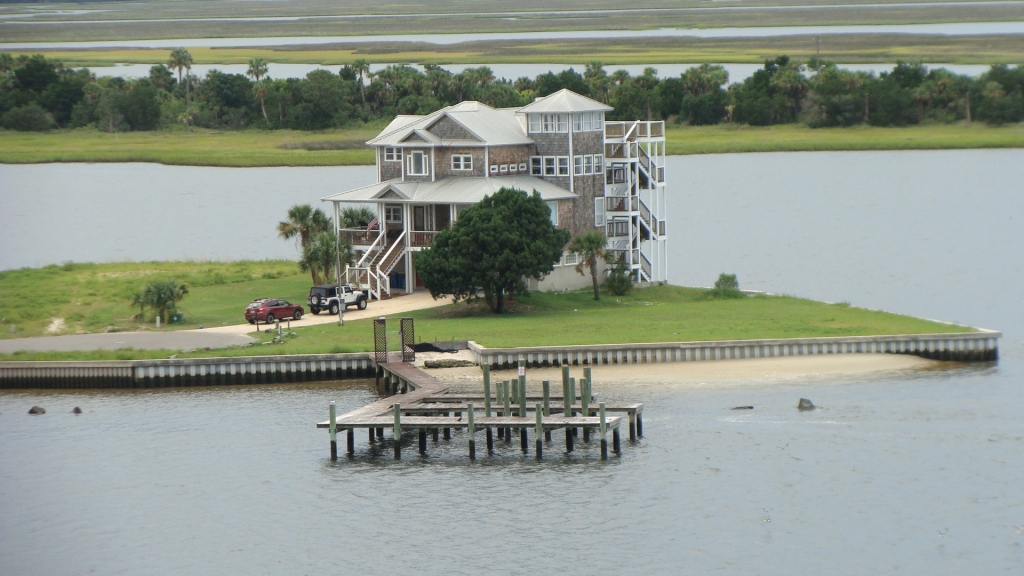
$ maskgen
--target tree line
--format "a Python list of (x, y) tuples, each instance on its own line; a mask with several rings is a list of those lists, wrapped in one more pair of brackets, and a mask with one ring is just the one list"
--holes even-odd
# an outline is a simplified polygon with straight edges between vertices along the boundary
[(614, 107), (608, 118), (666, 120), (689, 125), (709, 125), (727, 122), (760, 126), (800, 122), (816, 128), (848, 125), (903, 126), (927, 122), (981, 121), (994, 125), (1024, 121), (1024, 66), (995, 65), (977, 78), (901, 60), (891, 72), (877, 73), (844, 70), (829, 62), (799, 62), (784, 55), (769, 61), (749, 78), (731, 84), (723, 66), (701, 64), (676, 77), (660, 78), (653, 67), (634, 77), (623, 69), (609, 73), (600, 62), (588, 64), (582, 73), (571, 69), (512, 80), (497, 77), (486, 65), (453, 74), (437, 65), (412, 66), (392, 65), (373, 73), (365, 59), (341, 67), (338, 73), (315, 69), (304, 78), (270, 79), (266, 60), (252, 58), (246, 74), (228, 74), (213, 69), (201, 78), (191, 73), (192, 57), (186, 49), (174, 49), (166, 64), (154, 65), (145, 78), (97, 77), (87, 69), (74, 69), (40, 55), (14, 57), (0, 53), (0, 126), (18, 131), (93, 126), (104, 131), (152, 130), (174, 126), (232, 129), (246, 128), (312, 130), (339, 128), (394, 118), (397, 114), (426, 114), (464, 100), (477, 100), (495, 107), (519, 107), (565, 87)]

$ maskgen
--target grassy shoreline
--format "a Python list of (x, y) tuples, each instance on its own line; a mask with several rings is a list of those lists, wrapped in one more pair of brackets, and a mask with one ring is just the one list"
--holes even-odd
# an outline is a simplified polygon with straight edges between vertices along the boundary
[[(420, 340), (472, 339), (487, 347), (501, 347), (679, 341), (694, 341), (969, 332), (971, 328), (838, 304), (831, 304), (788, 296), (761, 296), (737, 299), (714, 299), (706, 289), (665, 285), (635, 291), (626, 297), (605, 295), (597, 302), (588, 290), (565, 293), (533, 293), (516, 301), (505, 315), (494, 315), (481, 305), (458, 304), (400, 314), (417, 318), (416, 333)], [(163, 326), (162, 331), (240, 323), (244, 306), (255, 297), (280, 297), (302, 303), (311, 281), (291, 262), (281, 261), (211, 263), (165, 262), (77, 264), (0, 272), (7, 298), (0, 304), (0, 336), (12, 339), (11, 324), (19, 326), (17, 336), (42, 336), (58, 317), (64, 334), (155, 329), (152, 323), (136, 322), (128, 305), (132, 293), (149, 280), (173, 277), (190, 284), (190, 293), (178, 308), (185, 313), (185, 323)], [(293, 329), (297, 336), (286, 338), (284, 343), (263, 346), (274, 334), (260, 334), (258, 345), (183, 353), (169, 350), (131, 350), (0, 354), (0, 361), (53, 360), (122, 360), (177, 357), (212, 357), (359, 352), (372, 348), (372, 319), (346, 322), (344, 328), (332, 323)], [(59, 300), (44, 308), (33, 306), (34, 294), (56, 283), (66, 287)]]
[[(26, 133), (0, 130), (0, 164), (20, 164), (66, 162), (148, 162), (175, 165), (242, 167), (373, 165), (374, 153), (362, 144), (377, 134), (382, 126), (373, 125), (359, 128), (316, 132), (246, 130), (242, 131), (182, 130), (175, 129), (149, 132), (105, 133), (92, 129), (58, 130), (47, 133)], [(667, 126), (667, 153), (673, 155), (754, 152), (1006, 148), (1024, 148), (1024, 125), (992, 127), (981, 124), (935, 124), (898, 128), (861, 127), (812, 129), (802, 125), (784, 125), (765, 127), (726, 125), (703, 127)], [(326, 143), (338, 149), (306, 150), (304, 145), (314, 148)]]

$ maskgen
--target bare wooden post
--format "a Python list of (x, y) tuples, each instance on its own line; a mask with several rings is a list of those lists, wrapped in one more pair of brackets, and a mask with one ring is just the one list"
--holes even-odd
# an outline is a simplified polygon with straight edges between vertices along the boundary
[(613, 430), (613, 452), (617, 455), (621, 455), (621, 446), (619, 428), (615, 427)]
[[(485, 417), (490, 418), (492, 414), (491, 387), (490, 376), (490, 367), (487, 363), (482, 366), (484, 378), (484, 397)], [(485, 429), (487, 451), (491, 455), (493, 448), (493, 429), (488, 425)]]
[(439, 440), (439, 429), (435, 427), (431, 429), (432, 437), (432, 441), (436, 444)]
[(588, 382), (592, 382), (592, 370), (590, 366), (588, 366), (583, 369), (584, 375), (584, 377)]
[(331, 400), (329, 407), (329, 421), (330, 443), (330, 456), (332, 461), (337, 461), (336, 426), (336, 410), (335, 403)]
[(468, 429), (467, 429), (469, 436), (469, 456), (471, 460), (475, 460), (475, 433), (474, 404), (469, 402), (468, 407)]
[(571, 453), (574, 448), (574, 437), (572, 428), (566, 426), (565, 430), (566, 452)]
[(521, 449), (524, 454), (528, 454), (528, 441), (527, 426), (523, 425), (520, 429), (521, 443)]
[(401, 449), (400, 445), (401, 437), (401, 411), (400, 404), (396, 403), (394, 406), (394, 426), (393, 430), (394, 440), (394, 455), (395, 459), (399, 459), (401, 454)]
[(420, 428), (419, 433), (419, 447), (421, 455), (426, 455), (427, 449), (427, 437), (426, 428)]
[(536, 457), (539, 461), (542, 457), (543, 443), (542, 435), (543, 431), (543, 422), (542, 424), (543, 413), (541, 404), (537, 404), (535, 407), (536, 417), (536, 427), (535, 432), (536, 442), (535, 440), (536, 448)]
[(563, 400), (564, 402), (567, 395), (568, 388), (570, 375), (570, 371), (569, 366), (563, 365), (561, 368), (562, 379), (563, 385)]
[(525, 360), (521, 359), (518, 361), (519, 375), (519, 417), (526, 417), (526, 391)]
[(563, 400), (563, 415), (568, 418), (571, 414), (571, 404), (568, 379), (566, 378), (563, 382), (562, 398)]
[(639, 412), (636, 415), (636, 420), (637, 436), (643, 438), (643, 431), (642, 416)]
[[(590, 390), (587, 389), (587, 378), (580, 378), (580, 408), (585, 418), (590, 418)], [(583, 430), (583, 442), (590, 442), (590, 428), (584, 425)]]
[[(550, 381), (546, 380), (542, 381), (543, 393), (543, 416), (550, 416)], [(551, 435), (551, 430), (549, 429), (544, 431), (544, 435), (545, 441), (549, 442), (552, 440)]]
[(375, 433), (374, 428), (370, 427), (372, 428), (368, 428), (368, 440), (371, 444), (375, 442)]
[(376, 435), (378, 439), (383, 439), (384, 435), (384, 429), (383, 427), (380, 427), (376, 428)]
[[(504, 390), (503, 405), (504, 403), (503, 417), (509, 417), (512, 415), (511, 404), (511, 385), (510, 381), (504, 381), (503, 384)], [(504, 429), (504, 435), (506, 443), (511, 442), (511, 427), (506, 426)]]
[(629, 427), (630, 441), (635, 443), (636, 439), (636, 413), (632, 411), (629, 415)]
[(601, 453), (601, 459), (608, 459), (608, 448), (606, 434), (607, 425), (606, 427), (605, 403), (599, 403), (599, 411), (600, 425), (599, 429), (600, 433)]
[[(577, 394), (576, 393), (576, 379), (570, 376), (569, 382), (569, 386), (570, 398), (571, 406), (574, 407)], [(578, 436), (578, 429), (574, 427), (572, 430), (574, 436)], [(573, 416), (575, 415), (575, 410), (570, 407), (570, 415)]]
[(347, 428), (347, 452), (350, 457), (354, 454), (354, 428)]

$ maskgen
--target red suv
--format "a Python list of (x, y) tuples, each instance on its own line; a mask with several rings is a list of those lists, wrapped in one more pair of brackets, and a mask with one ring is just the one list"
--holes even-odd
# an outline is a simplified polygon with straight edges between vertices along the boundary
[(279, 319), (291, 318), (297, 320), (301, 319), (304, 311), (301, 305), (292, 304), (285, 300), (270, 298), (265, 298), (252, 301), (245, 310), (245, 318), (250, 324), (254, 324), (258, 322), (271, 323)]

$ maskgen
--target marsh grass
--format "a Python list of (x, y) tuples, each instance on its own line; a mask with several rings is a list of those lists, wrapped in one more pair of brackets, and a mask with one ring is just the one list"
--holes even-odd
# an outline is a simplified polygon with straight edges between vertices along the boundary
[[(95, 162), (154, 162), (166, 164), (233, 167), (373, 165), (375, 153), (363, 145), (384, 127), (380, 124), (351, 129), (314, 132), (250, 130), (227, 132), (170, 130), (113, 134), (91, 129), (62, 130), (45, 133), (26, 133), (0, 130), (0, 163)], [(1024, 148), (1024, 125), (992, 127), (980, 123), (934, 124), (898, 128), (858, 127), (817, 129), (798, 124), (761, 127), (730, 125), (687, 127), (669, 123), (666, 130), (668, 155), (751, 152), (1000, 148)]]

